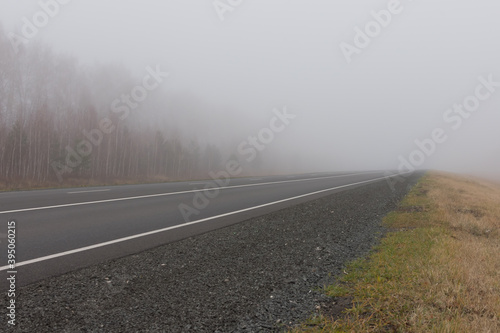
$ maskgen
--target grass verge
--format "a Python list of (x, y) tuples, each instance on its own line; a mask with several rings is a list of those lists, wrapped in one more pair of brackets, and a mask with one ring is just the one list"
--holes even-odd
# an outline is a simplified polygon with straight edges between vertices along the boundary
[(335, 285), (325, 287), (325, 292), (336, 301), (352, 300), (352, 307), (346, 309), (340, 317), (333, 318), (325, 314), (314, 317), (292, 332), (500, 332), (500, 186), (485, 182), (442, 173), (427, 173), (400, 204), (397, 210), (386, 216), (384, 222), (390, 231), (369, 257), (352, 262), (346, 267), (345, 274)]

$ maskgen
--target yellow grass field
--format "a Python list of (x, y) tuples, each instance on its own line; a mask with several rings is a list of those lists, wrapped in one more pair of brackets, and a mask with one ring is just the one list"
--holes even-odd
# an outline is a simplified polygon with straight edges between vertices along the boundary
[(315, 316), (295, 332), (500, 332), (500, 186), (486, 181), (444, 173), (430, 172), (415, 186), (396, 211), (389, 214), (384, 222), (391, 230), (369, 257), (351, 263), (346, 269), (346, 275), (335, 285), (325, 287), (328, 294), (338, 300), (352, 299), (352, 307), (348, 309), (338, 318), (333, 319), (326, 315)]

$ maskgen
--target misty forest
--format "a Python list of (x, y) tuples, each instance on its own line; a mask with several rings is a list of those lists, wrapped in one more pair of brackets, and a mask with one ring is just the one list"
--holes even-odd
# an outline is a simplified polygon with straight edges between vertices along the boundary
[[(0, 160), (0, 180), (10, 187), (20, 183), (31, 186), (51, 184), (57, 181), (78, 183), (91, 180), (107, 182), (123, 180), (173, 180), (206, 177), (210, 170), (219, 170), (231, 153), (221, 151), (220, 147), (178, 130), (172, 120), (167, 109), (173, 105), (182, 110), (183, 95), (166, 98), (160, 90), (152, 93), (156, 95), (140, 105), (129, 101), (130, 109), (122, 102), (121, 110), (114, 101), (142, 81), (123, 67), (112, 65), (81, 66), (74, 58), (53, 53), (46, 45), (34, 43), (24, 46), (16, 53), (4, 33), (0, 31)], [(144, 116), (145, 109), (165, 110), (163, 118)]]

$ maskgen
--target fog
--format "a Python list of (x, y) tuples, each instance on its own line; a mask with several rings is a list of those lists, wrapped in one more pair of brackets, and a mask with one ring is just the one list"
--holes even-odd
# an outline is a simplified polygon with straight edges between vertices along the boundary
[[(130, 118), (131, 126), (161, 126), (166, 133), (180, 133), (184, 138), (219, 147), (224, 158), (237, 153), (242, 142), (268, 128), (278, 109), (294, 116), (282, 131), (276, 132), (259, 154), (260, 173), (278, 173), (353, 170), (383, 170), (408, 169), (408, 165), (420, 169), (436, 169), (471, 174), (500, 180), (500, 83), (500, 32), (500, 2), (491, 0), (348, 1), (251, 0), (190, 1), (156, 0), (14, 1), (0, 0), (0, 19), (5, 34), (12, 44), (13, 34), (23, 37), (22, 47), (42, 45), (57, 54), (72, 58), (95, 75), (88, 81), (107, 90), (110, 85), (100, 68), (116, 67), (124, 78), (123, 86), (117, 85), (114, 92), (93, 97), (98, 110), (109, 108), (114, 96), (126, 93), (147, 74), (147, 68), (159, 69), (170, 74)], [(31, 23), (42, 8), (41, 3), (56, 3), (59, 8), (50, 7), (53, 14), (34, 36), (26, 37), (26, 17)], [(465, 102), (470, 104), (460, 112), (452, 108)]]

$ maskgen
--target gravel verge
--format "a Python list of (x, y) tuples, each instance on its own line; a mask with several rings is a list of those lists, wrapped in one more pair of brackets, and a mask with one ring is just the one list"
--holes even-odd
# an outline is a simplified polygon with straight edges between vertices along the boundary
[[(366, 255), (386, 231), (381, 225), (382, 218), (392, 210), (419, 178), (420, 174), (416, 174), (397, 184), (394, 192), (384, 181), (337, 193), (228, 227), (149, 250), (135, 255), (113, 260), (20, 288), (17, 298), (17, 326), (8, 328), (5, 316), (1, 325), (9, 332), (266, 332), (283, 331), (301, 322), (322, 309), (332, 315), (341, 310), (332, 300), (321, 293), (322, 286), (333, 283), (348, 261)], [(6, 308), (8, 299), (5, 295), (3, 301)]]

